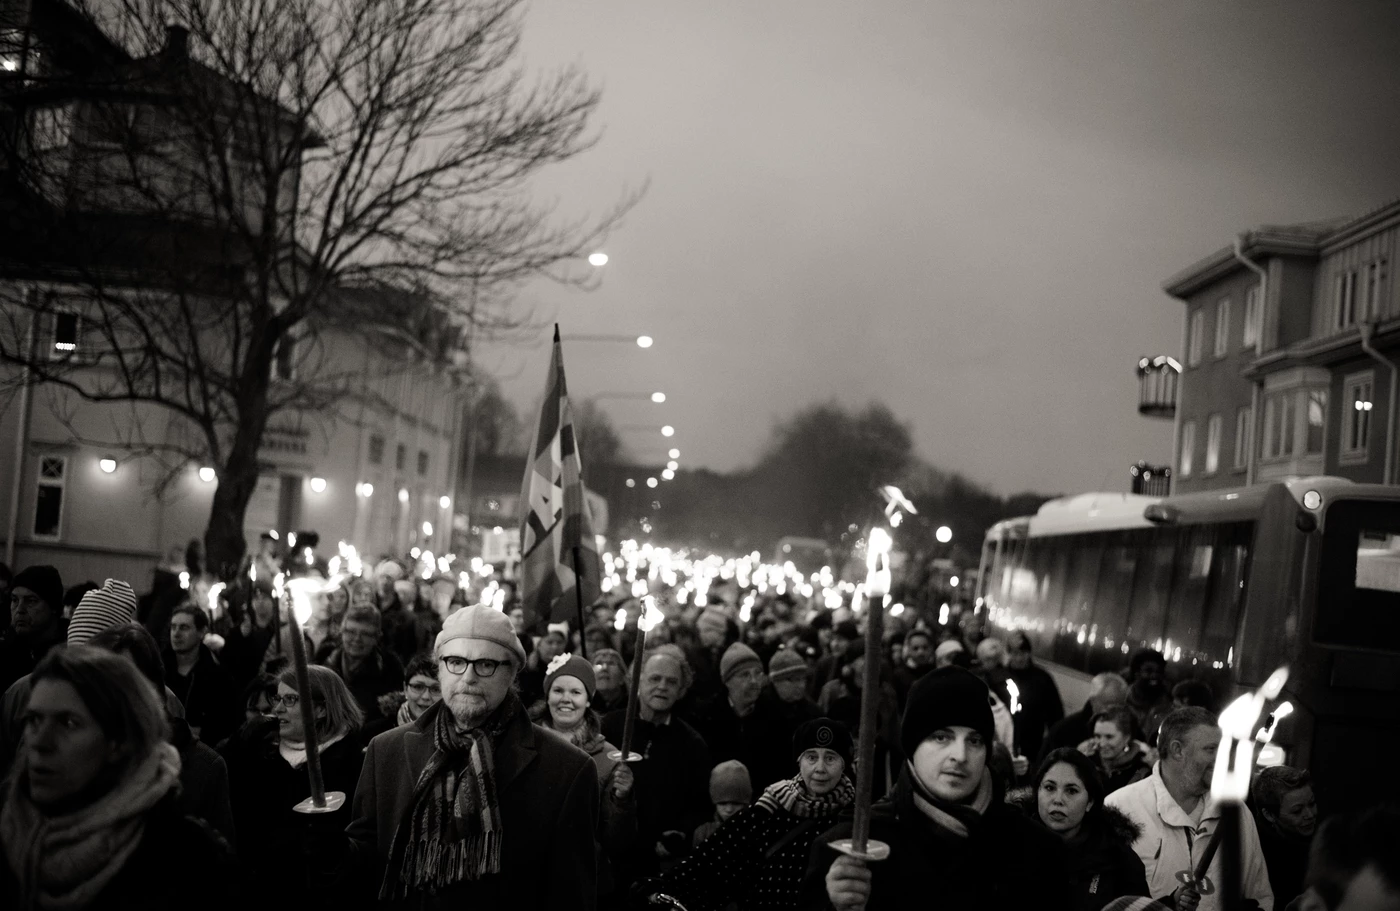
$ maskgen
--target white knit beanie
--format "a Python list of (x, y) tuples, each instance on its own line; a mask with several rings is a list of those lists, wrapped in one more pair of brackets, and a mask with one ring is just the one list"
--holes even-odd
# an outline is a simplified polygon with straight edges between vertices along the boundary
[(67, 638), (68, 645), (85, 645), (98, 634), (114, 626), (133, 622), (136, 616), (137, 600), (133, 590), (124, 580), (106, 579), (101, 588), (87, 592), (75, 608), (68, 627)]

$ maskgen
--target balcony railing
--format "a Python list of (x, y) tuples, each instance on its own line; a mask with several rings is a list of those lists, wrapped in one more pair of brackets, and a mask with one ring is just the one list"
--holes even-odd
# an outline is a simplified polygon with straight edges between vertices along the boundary
[(1153, 466), (1144, 461), (1140, 461), (1130, 467), (1131, 485), (1131, 490), (1133, 494), (1164, 497), (1170, 495), (1171, 477), (1171, 468), (1163, 466)]
[(1159, 356), (1155, 358), (1142, 357), (1136, 364), (1140, 390), (1139, 413), (1144, 416), (1158, 418), (1171, 418), (1175, 417), (1177, 394), (1181, 369), (1180, 363), (1170, 356)]

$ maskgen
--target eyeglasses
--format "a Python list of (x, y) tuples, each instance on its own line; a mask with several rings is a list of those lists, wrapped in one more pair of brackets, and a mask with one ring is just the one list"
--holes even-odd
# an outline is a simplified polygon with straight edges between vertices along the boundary
[(295, 709), (299, 704), (299, 694), (295, 693), (284, 694), (286, 695), (278, 694), (270, 696), (270, 708), (275, 709), (280, 705), (284, 705), (289, 709)]
[[(421, 696), (424, 692), (428, 692), (434, 695), (440, 695), (441, 689), (439, 685), (433, 684), (422, 684), (408, 683), (407, 690), (415, 696)], [(478, 671), (479, 676), (481, 671)]]
[(349, 627), (342, 626), (341, 631), (341, 635), (342, 639), (350, 638), (351, 639), (378, 639), (378, 634), (374, 631), (364, 631)]
[(496, 659), (483, 658), (471, 660), (458, 656), (449, 656), (439, 659), (451, 674), (460, 676), (466, 672), (468, 665), (472, 667), (477, 677), (482, 678), (492, 677), (504, 662)]

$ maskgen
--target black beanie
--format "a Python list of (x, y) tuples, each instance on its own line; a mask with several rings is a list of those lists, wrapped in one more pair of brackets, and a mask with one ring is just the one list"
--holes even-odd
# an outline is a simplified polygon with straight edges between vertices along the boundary
[(56, 568), (50, 565), (29, 566), (14, 576), (10, 584), (10, 591), (21, 587), (31, 591), (47, 604), (51, 611), (61, 612), (64, 605), (64, 588), (59, 574)]
[(822, 717), (806, 722), (797, 728), (793, 736), (793, 759), (798, 760), (808, 749), (823, 748), (832, 750), (844, 759), (847, 774), (852, 774), (853, 758), (853, 745), (851, 735), (844, 724), (826, 717)]
[(993, 716), (989, 699), (991, 693), (985, 683), (968, 671), (954, 667), (944, 667), (930, 672), (916, 682), (910, 690), (901, 728), (901, 745), (906, 756), (912, 758), (917, 747), (937, 730), (954, 726), (969, 727), (981, 734), (989, 748), (995, 736)]

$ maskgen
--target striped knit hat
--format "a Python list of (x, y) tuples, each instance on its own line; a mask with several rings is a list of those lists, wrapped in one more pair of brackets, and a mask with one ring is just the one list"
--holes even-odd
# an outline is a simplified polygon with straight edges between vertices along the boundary
[(107, 579), (100, 588), (87, 592), (75, 608), (68, 627), (67, 638), (68, 645), (85, 645), (95, 636), (111, 627), (135, 621), (138, 600), (129, 584), (121, 580)]

